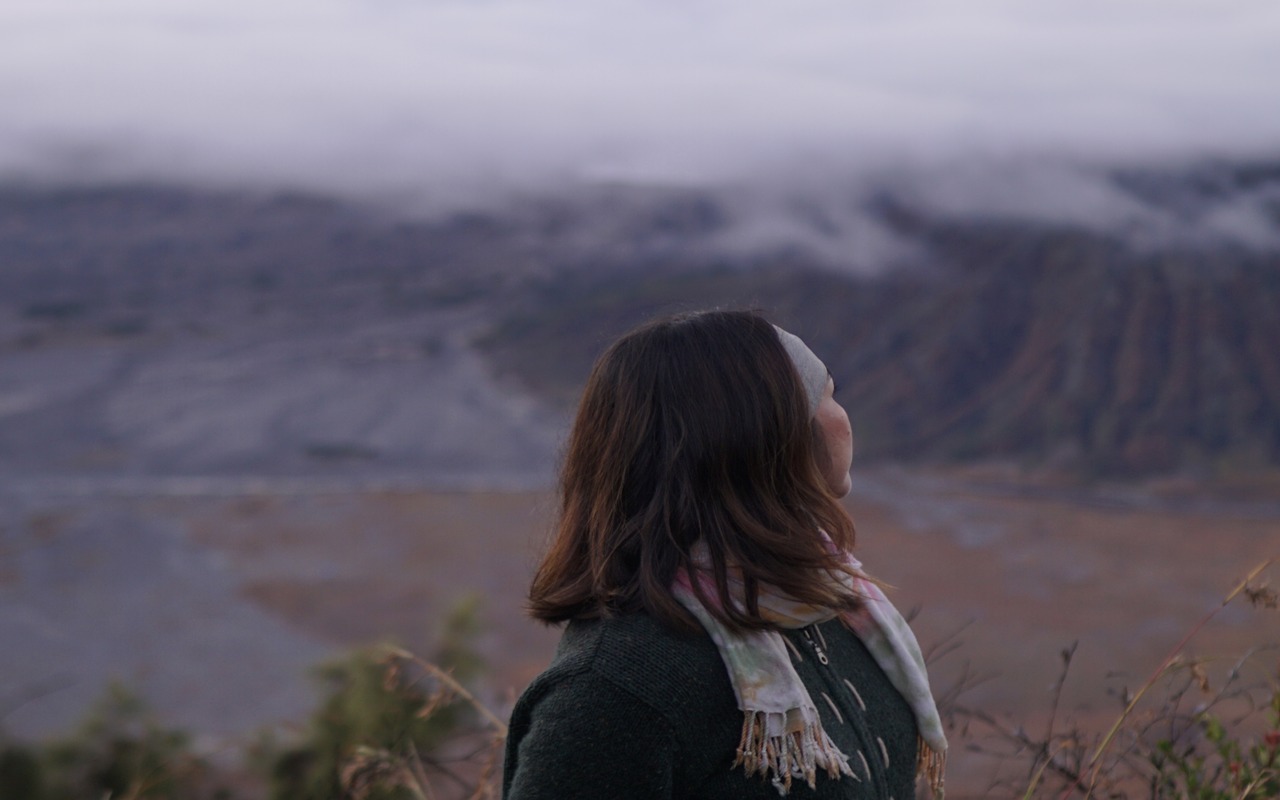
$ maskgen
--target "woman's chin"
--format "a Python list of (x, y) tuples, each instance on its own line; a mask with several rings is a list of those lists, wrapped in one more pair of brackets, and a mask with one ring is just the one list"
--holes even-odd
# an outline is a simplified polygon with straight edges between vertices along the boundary
[(844, 498), (851, 492), (852, 484), (850, 475), (846, 473), (841, 479), (828, 481), (829, 488), (837, 498)]

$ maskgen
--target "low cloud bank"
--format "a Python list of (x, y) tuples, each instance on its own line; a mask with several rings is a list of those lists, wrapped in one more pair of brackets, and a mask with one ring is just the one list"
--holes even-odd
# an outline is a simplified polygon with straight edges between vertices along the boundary
[[(891, 5), (814, 0), (474, 0), (192, 0), (181, 5), (161, 0), (10, 0), (0, 10), (0, 172), (11, 179), (184, 181), (222, 186), (287, 186), (456, 206), (482, 202), (488, 195), (613, 182), (686, 186), (870, 186), (890, 175), (915, 176), (914, 190), (940, 208), (973, 208), (1114, 218), (1100, 209), (1128, 201), (1094, 179), (1106, 165), (1275, 156), (1280, 138), (1280, 7), (1268, 0), (1194, 3), (1190, 0), (910, 1)], [(1247, 239), (1271, 236), (1248, 212), (1225, 210), (1217, 226)], [(1020, 177), (992, 182), (973, 168), (1017, 163)]]

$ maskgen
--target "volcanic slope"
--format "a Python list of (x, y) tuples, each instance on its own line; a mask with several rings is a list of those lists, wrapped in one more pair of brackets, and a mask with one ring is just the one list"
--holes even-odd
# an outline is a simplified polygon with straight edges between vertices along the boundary
[[(893, 198), (792, 220), (798, 226), (846, 225), (871, 218), (913, 254), (889, 269), (835, 263), (800, 246), (722, 247), (736, 223), (734, 200), (705, 190), (615, 190), (591, 196), (531, 199), (485, 210), (417, 218), (325, 198), (204, 192), (170, 187), (126, 186), (50, 189), (11, 187), (0, 192), (0, 352), (15, 383), (0, 406), (0, 454), (15, 465), (76, 463), (81, 451), (134, 453), (137, 436), (156, 438), (152, 422), (102, 412), (129, 376), (150, 375), (153, 363), (180, 363), (226, 340), (255, 353), (273, 346), (266, 364), (329, 371), (348, 340), (377, 355), (377, 372), (388, 385), (482, 353), (502, 376), (515, 378), (555, 409), (511, 462), (544, 474), (560, 416), (571, 405), (593, 359), (615, 334), (658, 312), (713, 306), (758, 306), (804, 336), (830, 364), (855, 423), (861, 456), (931, 460), (1006, 458), (1069, 466), (1090, 473), (1146, 473), (1188, 467), (1236, 472), (1280, 464), (1280, 249), (1215, 239), (1143, 243), (1121, 231), (1039, 221), (955, 216)], [(1248, 198), (1280, 197), (1280, 169), (1201, 175), (1116, 175), (1117, 184), (1192, 216)], [(280, 469), (307, 468), (308, 460), (281, 462), (275, 451), (317, 452), (316, 428), (235, 456), (199, 450), (226, 437), (177, 435), (116, 461), (167, 470), (268, 464)], [(376, 469), (393, 454), (396, 469), (416, 469), (411, 447), (392, 447), (391, 441), (429, 442), (430, 436), (351, 429), (340, 438), (352, 470)], [(200, 409), (201, 398), (249, 397), (236, 385), (215, 386), (237, 350), (200, 373), (200, 392), (172, 390), (185, 419), (214, 419)], [(368, 381), (361, 370), (325, 382), (336, 415), (349, 406), (377, 416), (374, 399), (343, 395)], [(102, 368), (92, 388), (40, 386), (50, 376), (87, 381), (82, 371), (54, 368), (76, 353)], [(1280, 240), (1280, 201), (1260, 216)], [(405, 427), (426, 431), (432, 421), (405, 407)], [(511, 412), (512, 430), (532, 426), (530, 412)], [(51, 449), (36, 440), (56, 432), (63, 444)], [(101, 356), (109, 352), (123, 365), (115, 375)], [(436, 449), (461, 459), (453, 441)], [(302, 419), (286, 408), (270, 419)], [(68, 409), (38, 399), (57, 395)]]
[(545, 286), (537, 306), (509, 320), (488, 339), (496, 361), (534, 387), (567, 401), (586, 374), (591, 358), (620, 330), (654, 313), (713, 305), (760, 307), (802, 335), (827, 361), (853, 419), (862, 456), (916, 459), (1014, 458), (1103, 474), (1138, 474), (1186, 468), (1233, 472), (1280, 464), (1280, 254), (1226, 246), (1157, 251), (1134, 249), (1113, 236), (1076, 229), (991, 222), (941, 222), (916, 219), (900, 223), (925, 249), (920, 263), (871, 277), (834, 274), (793, 257), (764, 258), (750, 268), (611, 270), (590, 279), (574, 273)]

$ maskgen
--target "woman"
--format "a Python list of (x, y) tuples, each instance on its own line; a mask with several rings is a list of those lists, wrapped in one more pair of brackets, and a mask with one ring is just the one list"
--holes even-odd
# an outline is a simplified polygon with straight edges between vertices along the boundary
[(546, 623), (568, 623), (554, 660), (523, 694), (512, 713), (504, 773), (504, 798), (766, 798), (912, 798), (918, 771), (940, 797), (945, 742), (918, 648), (905, 623), (852, 557), (854, 526), (837, 499), (848, 492), (853, 436), (825, 365), (797, 338), (752, 313), (711, 311), (656, 321), (623, 336), (600, 358), (589, 378), (570, 437), (561, 479), (562, 507), (556, 537), (531, 586), (531, 614)]

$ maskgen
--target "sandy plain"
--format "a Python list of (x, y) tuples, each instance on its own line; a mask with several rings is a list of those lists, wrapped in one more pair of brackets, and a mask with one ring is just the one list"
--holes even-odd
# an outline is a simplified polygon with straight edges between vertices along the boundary
[[(1138, 687), (1189, 629), (1214, 608), (1252, 566), (1280, 554), (1280, 509), (1270, 502), (1225, 501), (1181, 484), (1133, 491), (1079, 490), (1005, 480), (999, 473), (918, 471), (887, 467), (861, 473), (848, 503), (858, 525), (861, 559), (894, 588), (890, 594), (904, 610), (912, 610), (921, 644), (941, 654), (932, 669), (939, 693), (963, 682), (959, 703), (1032, 730), (1045, 722), (1064, 647), (1079, 643), (1066, 681), (1058, 724), (1097, 732), (1119, 714), (1121, 693)], [(550, 658), (557, 633), (530, 622), (520, 613), (527, 581), (550, 530), (554, 499), (548, 492), (402, 492), (367, 494), (246, 498), (182, 503), (193, 540), (227, 556), (240, 576), (243, 597), (310, 637), (344, 647), (389, 638), (429, 654), (439, 620), (467, 596), (481, 596), (484, 631), (476, 643), (490, 665), (483, 692), (503, 709)], [(1246, 665), (1241, 681), (1275, 679), (1280, 661), (1280, 616), (1237, 602), (1222, 610), (1184, 651), (1205, 661), (1210, 680), (1219, 686), (1241, 655), (1263, 647)], [(984, 796), (995, 779), (1017, 780), (1018, 766), (969, 749), (998, 747), (972, 728), (953, 751), (951, 796)]]
[[(0, 592), (0, 635), (16, 646), (5, 649), (6, 728), (40, 735), (69, 725), (112, 676), (138, 688), (164, 719), (229, 747), (265, 724), (288, 728), (304, 719), (316, 698), (306, 670), (353, 647), (391, 640), (429, 657), (436, 646), (442, 618), (470, 598), (479, 598), (482, 629), (474, 644), (489, 666), (476, 689), (501, 714), (551, 657), (558, 633), (530, 622), (522, 613), (524, 594), (555, 517), (550, 491), (444, 491), (401, 485), (355, 488), (299, 482), (215, 492), (125, 492), (76, 500), (49, 498), (6, 507)], [(1252, 566), (1280, 555), (1280, 487), (1266, 482), (1238, 492), (1188, 481), (1085, 488), (1026, 477), (1005, 468), (923, 469), (883, 465), (858, 469), (848, 506), (857, 524), (860, 556), (869, 569), (892, 586), (890, 597), (913, 616), (919, 639), (936, 657), (931, 667), (937, 695), (963, 684), (957, 703), (1034, 733), (1045, 726), (1063, 649), (1079, 642), (1065, 684), (1057, 725), (1096, 734), (1116, 718), (1124, 691), (1136, 689), (1198, 620), (1215, 609)], [(1240, 684), (1280, 680), (1280, 614), (1237, 602), (1223, 608), (1186, 648), (1217, 689), (1246, 653)], [(1023, 761), (992, 756), (1010, 749), (973, 725), (955, 729), (949, 797), (1000, 797), (1025, 777)]]

